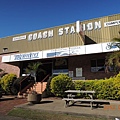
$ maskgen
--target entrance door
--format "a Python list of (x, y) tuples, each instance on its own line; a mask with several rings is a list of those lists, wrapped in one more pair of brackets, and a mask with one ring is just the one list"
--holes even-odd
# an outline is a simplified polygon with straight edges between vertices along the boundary
[(53, 71), (53, 75), (64, 74), (68, 74), (68, 58), (56, 58), (55, 60), (54, 58)]
[[(46, 72), (44, 73), (45, 72), (40, 72), (37, 76), (37, 82), (39, 82), (43, 80), (49, 73), (50, 77), (52, 74), (52, 62), (47, 62), (49, 63), (43, 63), (40, 67), (40, 69), (42, 69)], [(45, 80), (45, 82), (46, 82), (46, 81)]]

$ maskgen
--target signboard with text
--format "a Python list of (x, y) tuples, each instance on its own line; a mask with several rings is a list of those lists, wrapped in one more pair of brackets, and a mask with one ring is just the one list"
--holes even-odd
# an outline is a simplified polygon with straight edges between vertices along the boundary
[(114, 42), (106, 42), (108, 43), (103, 43), (95, 44), (80, 46), (75, 46), (71, 47), (63, 48), (54, 49), (41, 51), (26, 53), (17, 54), (7, 55), (2, 57), (2, 62), (7, 62), (18, 61), (33, 60), (38, 59), (49, 58), (53, 58), (66, 56), (79, 55), (89, 54), (100, 53), (115, 51), (119, 50), (120, 43)]

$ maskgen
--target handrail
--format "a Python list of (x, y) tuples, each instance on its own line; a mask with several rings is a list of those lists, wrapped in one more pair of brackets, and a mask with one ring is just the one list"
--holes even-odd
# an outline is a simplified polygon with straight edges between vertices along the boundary
[(20, 86), (20, 90), (18, 91), (21, 91), (21, 86), (22, 82), (26, 80), (26, 79), (31, 75), (27, 76), (24, 78), (19, 82)]
[(25, 88), (20, 91), (20, 95), (21, 94), (29, 88), (35, 83), (32, 82), (28, 84)]
[[(22, 91), (21, 89), (21, 85), (23, 81), (27, 79), (27, 78), (31, 75), (27, 76), (19, 82), (20, 86), (20, 93), (22, 93), (25, 89), (29, 87), (30, 84), (28, 84)], [(41, 82), (41, 93), (43, 88), (43, 83), (50, 75), (49, 73), (48, 76), (47, 74)]]
[(21, 84), (24, 80), (30, 76), (31, 75), (27, 76), (19, 82)]
[(41, 94), (43, 91), (43, 83), (50, 75), (49, 73), (41, 82)]
[(41, 82), (41, 83), (45, 81), (49, 76), (51, 74), (48, 74)]

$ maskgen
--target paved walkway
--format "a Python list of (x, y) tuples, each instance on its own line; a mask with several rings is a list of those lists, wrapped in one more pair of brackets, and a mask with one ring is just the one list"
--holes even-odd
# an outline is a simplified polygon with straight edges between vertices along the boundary
[(80, 104), (76, 103), (75, 105), (65, 108), (64, 105), (65, 105), (65, 101), (64, 101), (60, 99), (54, 99), (50, 98), (48, 99), (42, 99), (42, 101), (38, 104), (34, 104), (26, 103), (21, 105), (17, 105), (16, 107), (20, 107), (29, 109), (33, 110), (37, 109), (35, 110), (42, 110), (49, 111), (58, 112), (70, 114), (85, 115), (89, 116), (90, 115), (102, 117), (103, 116), (107, 118), (119, 118), (120, 120), (120, 101), (106, 101), (111, 103), (109, 104), (111, 105), (104, 105), (106, 104), (99, 106), (101, 107), (95, 108), (97, 107), (93, 107), (93, 110), (91, 110), (89, 104)]
[(27, 103), (27, 100), (25, 99), (19, 99), (15, 96), (11, 96), (7, 95), (9, 96), (4, 96), (1, 98), (0, 99), (0, 115), (3, 114), (1, 115), (6, 115), (10, 110), (14, 108), (14, 106), (22, 104)]
[[(15, 107), (25, 108), (28, 109), (35, 110), (39, 110), (44, 111), (42, 110), (48, 111), (59, 112), (61, 113), (74, 114), (86, 116), (96, 116), (103, 117), (103, 116), (107, 118), (113, 118), (113, 120), (115, 120), (115, 118), (119, 118), (120, 120), (120, 101), (107, 101), (105, 102), (110, 102), (110, 105), (104, 104), (97, 108), (95, 107), (93, 107), (93, 110), (91, 110), (89, 104), (77, 104), (77, 103), (74, 105), (66, 108), (64, 107), (65, 103), (66, 102), (62, 100), (57, 98), (46, 98), (42, 99), (42, 101), (38, 104), (32, 104), (28, 103), (26, 99), (20, 99), (12, 97), (4, 97), (3, 100), (1, 98), (0, 105), (0, 120), (3, 120), (5, 117), (5, 120), (11, 120), (16, 119), (16, 118), (8, 117), (10, 116), (5, 116), (9, 111)], [(17, 118), (19, 120), (19, 119), (22, 120), (22, 118)]]
[(4, 97), (0, 98), (0, 120), (30, 120), (28, 119), (24, 119), (19, 117), (9, 116), (8, 117), (7, 113), (14, 108), (14, 106), (22, 104), (27, 103), (27, 100), (25, 99), (19, 99), (15, 96), (2, 96)]

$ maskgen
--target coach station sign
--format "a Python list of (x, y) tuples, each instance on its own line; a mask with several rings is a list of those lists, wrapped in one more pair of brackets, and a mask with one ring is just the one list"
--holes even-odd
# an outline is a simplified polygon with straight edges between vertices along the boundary
[[(68, 34), (74, 34), (75, 32), (79, 33), (81, 31), (89, 31), (94, 30), (101, 29), (102, 26), (101, 21), (90, 22), (90, 23), (85, 24), (81, 24), (81, 23), (80, 21), (76, 21), (75, 27), (74, 25), (72, 26), (68, 26), (59, 28), (58, 31), (58, 35), (61, 36), (65, 34), (67, 35)], [(32, 33), (27, 35), (23, 35), (15, 37), (14, 36), (12, 41), (25, 40), (27, 39), (28, 41), (37, 40), (49, 38), (52, 38), (54, 35), (54, 31), (52, 28), (51, 30), (40, 32)], [(116, 20), (114, 21), (104, 22), (104, 27), (108, 27), (113, 26), (120, 25), (120, 20)]]

